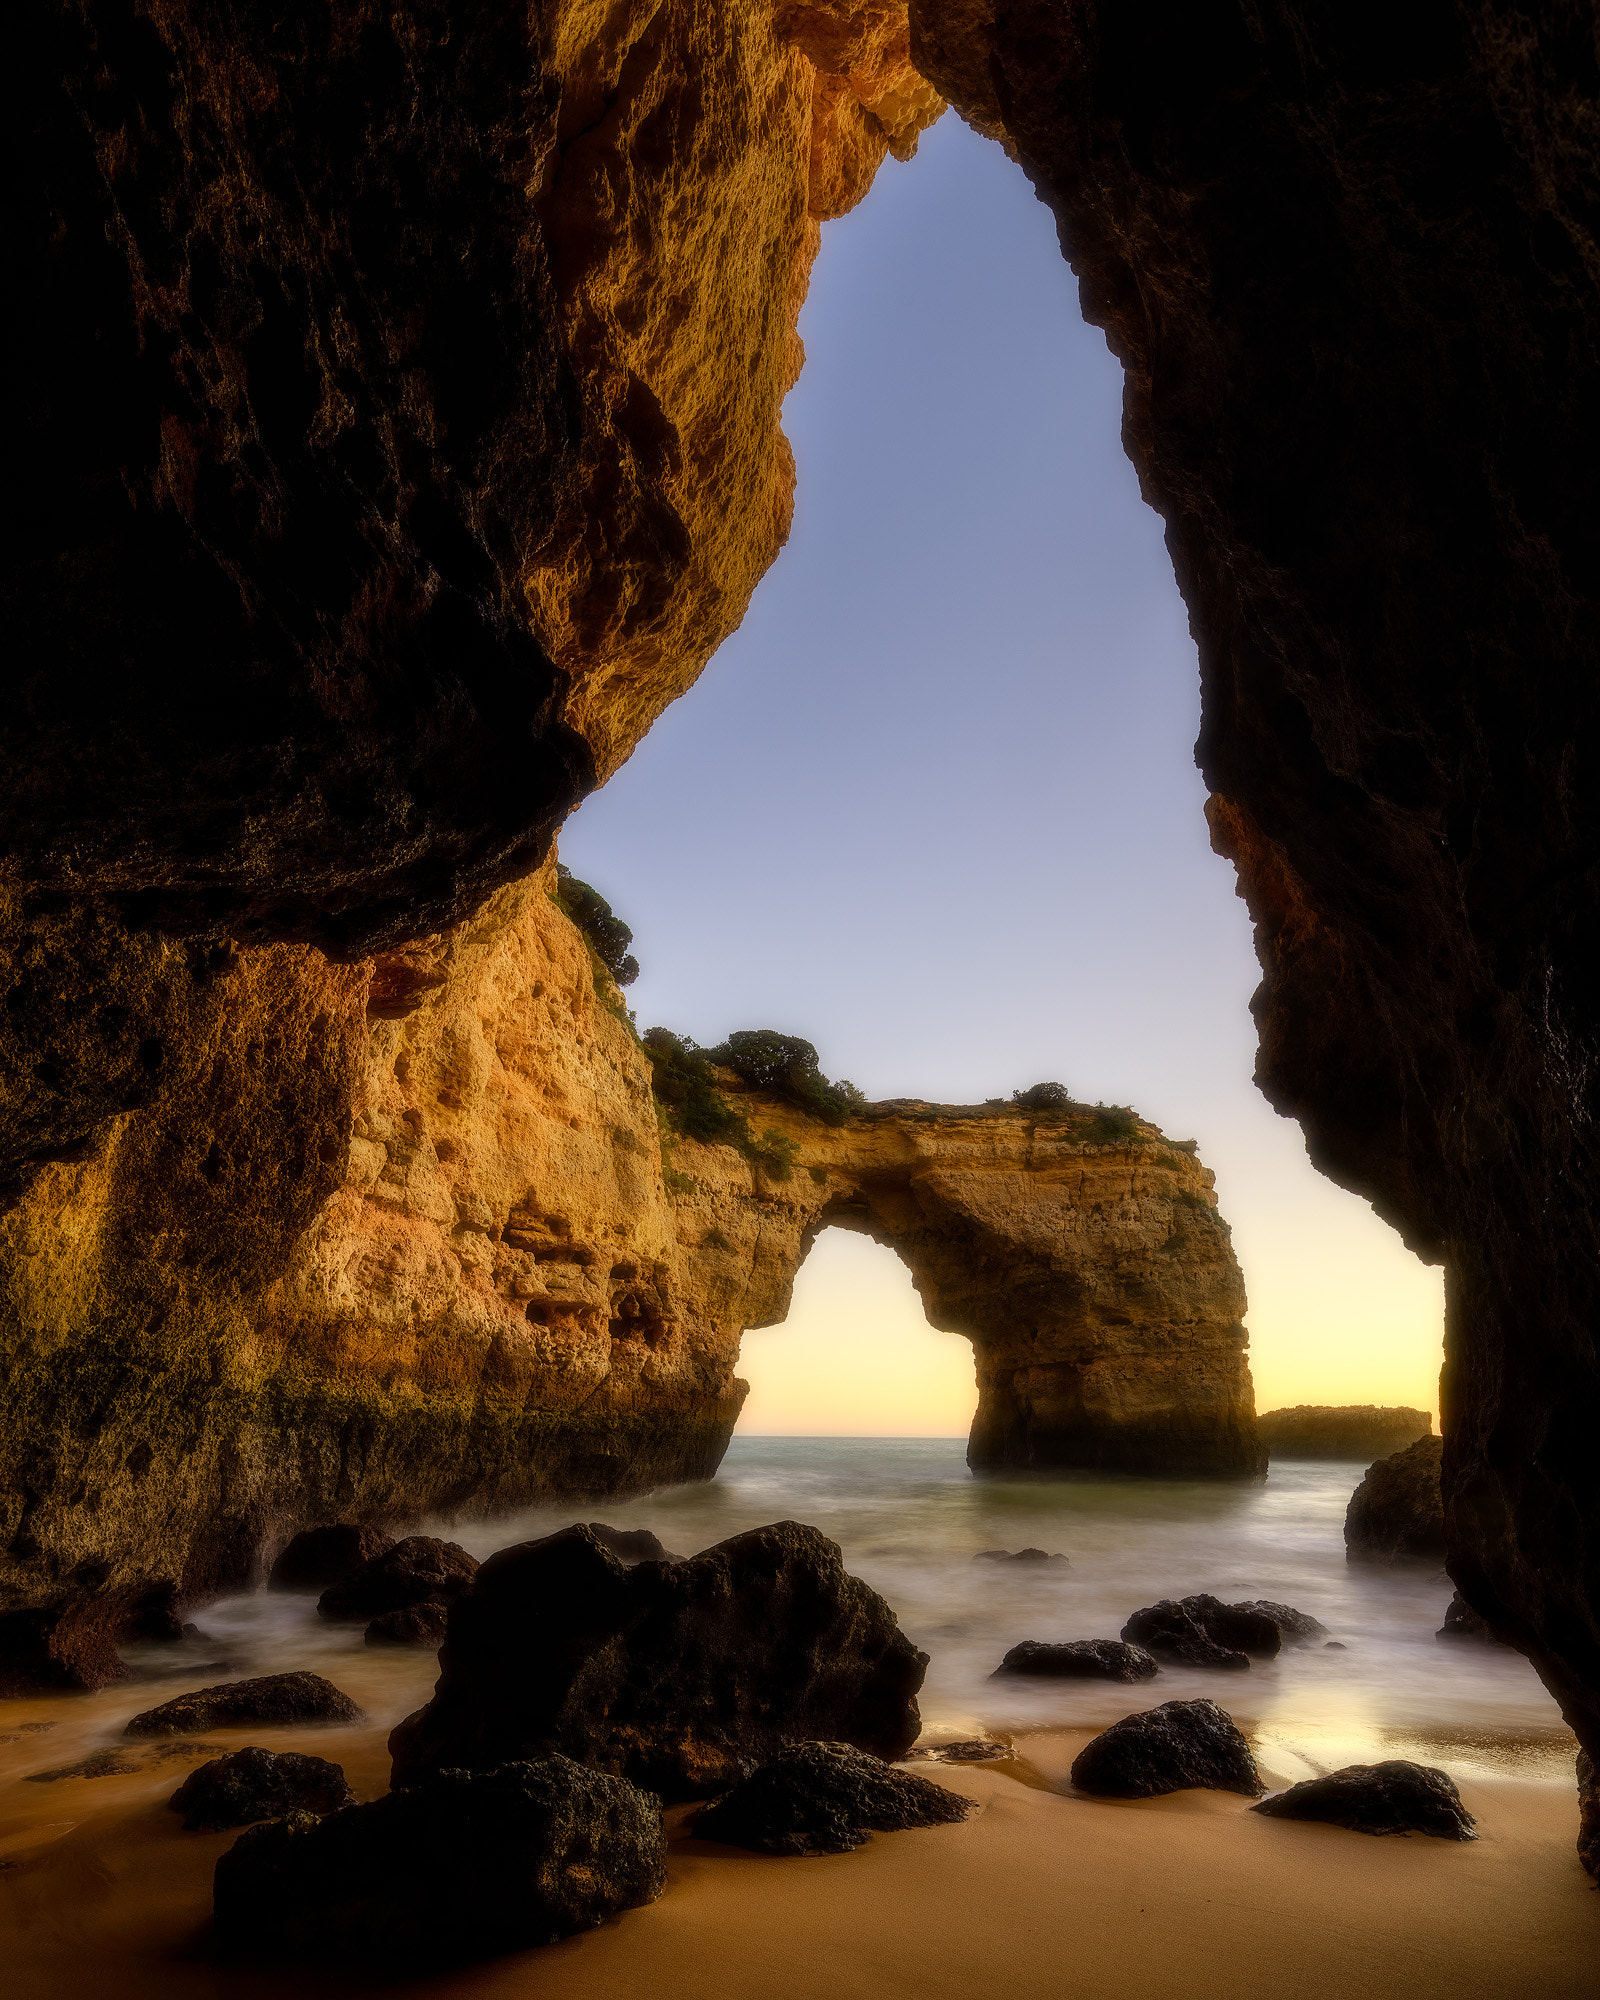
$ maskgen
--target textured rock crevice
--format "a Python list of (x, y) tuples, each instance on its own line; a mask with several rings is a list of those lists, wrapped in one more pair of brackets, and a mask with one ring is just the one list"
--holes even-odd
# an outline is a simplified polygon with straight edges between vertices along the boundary
[(1594, 175), (1600, 70), (1589, 12), (1460, 0), (1395, 13), (1312, 1), (913, 0), (911, 46), (922, 71), (982, 129), (1003, 135), (1056, 215), (1084, 306), (1127, 369), (1124, 436), (1147, 497), (1159, 511), (1202, 656), (1203, 722), (1199, 746), (1216, 846), (1236, 863), (1261, 957), (1259, 1081), (1277, 1108), (1302, 1122), (1316, 1164), (1373, 1203), (1447, 1278), (1447, 1356), (1442, 1392), (1449, 1568), (1475, 1607), (1528, 1651), (1591, 1753), (1600, 1747), (1600, 1397), (1596, 1127), (1597, 748), (1600, 527), (1592, 458), (1572, 445), (1600, 428), (1600, 212)]

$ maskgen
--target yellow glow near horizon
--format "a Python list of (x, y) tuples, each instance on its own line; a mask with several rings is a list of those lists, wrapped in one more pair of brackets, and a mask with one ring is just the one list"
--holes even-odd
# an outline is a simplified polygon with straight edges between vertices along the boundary
[[(796, 1281), (790, 1317), (782, 1325), (746, 1334), (738, 1370), (752, 1386), (738, 1428), (746, 1435), (956, 1436), (967, 1433), (976, 1402), (972, 1349), (966, 1338), (929, 1327), (908, 1273), (893, 1253), (863, 1237), (837, 1229), (824, 1232)], [(1344, 1195), (1323, 1216), (1314, 1259), (1308, 1259), (1304, 1234), (1273, 1231), (1270, 1219), (1249, 1237), (1235, 1233), (1250, 1292), (1251, 1361), (1259, 1410), (1295, 1404), (1379, 1403), (1437, 1410), (1442, 1294), (1440, 1273), (1420, 1264), (1362, 1202)]]

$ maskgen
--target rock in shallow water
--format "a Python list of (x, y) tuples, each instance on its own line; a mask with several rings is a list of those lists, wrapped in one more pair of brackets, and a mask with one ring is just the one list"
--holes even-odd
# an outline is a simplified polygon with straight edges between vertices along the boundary
[(364, 1642), (369, 1646), (399, 1646), (436, 1649), (445, 1641), (450, 1605), (440, 1602), (429, 1602), (385, 1613), (373, 1619), (366, 1629)]
[(881, 1596), (845, 1572), (838, 1547), (812, 1527), (786, 1522), (747, 1532), (685, 1561), (626, 1567), (584, 1526), (502, 1551), (483, 1564), (472, 1590), (453, 1606), (447, 1658), (432, 1702), (397, 1727), (390, 1739), (397, 1786), (444, 1767), (486, 1768), (553, 1748), (677, 1800), (719, 1792), (795, 1739), (839, 1739), (891, 1760), (904, 1754), (921, 1730), (916, 1698), (927, 1665)]
[(1252, 1600), (1236, 1603), (1225, 1608), (1234, 1613), (1247, 1613), (1268, 1619), (1275, 1625), (1283, 1643), (1306, 1643), (1327, 1637), (1328, 1629), (1321, 1621), (1292, 1607), (1269, 1600)]
[(415, 1787), (320, 1817), (302, 1813), (250, 1830), (216, 1864), (214, 1900), (217, 1945), (228, 1957), (316, 1957), (388, 1964), (458, 1962), (537, 1945), (589, 1928), (659, 1895), (665, 1883), (665, 1839), (660, 1802), (625, 1782), (552, 1755), (483, 1772), (446, 1771)]
[(191, 1773), (168, 1800), (169, 1809), (185, 1815), (183, 1823), (187, 1831), (221, 1830), (296, 1813), (327, 1814), (354, 1801), (340, 1765), (315, 1757), (252, 1746), (222, 1755)]
[(985, 1550), (976, 1553), (971, 1560), (999, 1563), (1050, 1564), (1068, 1565), (1068, 1558), (1061, 1553), (1050, 1554), (1042, 1549), (1030, 1546), (1014, 1552), (1001, 1549)]
[(673, 1562), (682, 1559), (668, 1551), (655, 1534), (647, 1529), (622, 1530), (602, 1523), (590, 1522), (588, 1526), (591, 1533), (623, 1561), (630, 1564), (650, 1560)]
[(991, 1678), (1019, 1676), (1042, 1678), (1096, 1678), (1130, 1683), (1153, 1679), (1159, 1671), (1157, 1660), (1142, 1646), (1110, 1640), (1083, 1640), (1054, 1644), (1026, 1641), (1010, 1649)]
[(1143, 1647), (1161, 1661), (1193, 1667), (1241, 1671), (1249, 1669), (1249, 1657), (1242, 1649), (1215, 1639), (1187, 1607), (1198, 1600), (1188, 1599), (1180, 1601), (1164, 1600), (1135, 1612), (1121, 1630), (1122, 1640)]
[(324, 1677), (300, 1671), (225, 1683), (190, 1692), (131, 1718), (123, 1733), (132, 1736), (174, 1735), (247, 1724), (358, 1723), (366, 1718), (358, 1706)]
[(1191, 1788), (1222, 1789), (1256, 1799), (1263, 1789), (1253, 1756), (1230, 1716), (1211, 1700), (1169, 1701), (1154, 1709), (1124, 1718), (1087, 1744), (1071, 1766), (1071, 1783), (1079, 1790), (1098, 1796), (1127, 1799), (1151, 1797)]
[(269, 1589), (296, 1590), (324, 1589), (378, 1557), (394, 1546), (393, 1538), (375, 1528), (338, 1524), (303, 1531), (294, 1536), (275, 1560), (268, 1575)]
[(1412, 1559), (1443, 1560), (1446, 1548), (1441, 1479), (1443, 1439), (1429, 1436), (1406, 1449), (1372, 1464), (1348, 1504), (1345, 1526), (1347, 1559), (1394, 1564)]
[(1446, 1610), (1443, 1623), (1434, 1636), (1441, 1641), (1464, 1641), (1491, 1645), (1504, 1643), (1495, 1638), (1486, 1620), (1470, 1607), (1458, 1589), (1453, 1595)]
[(862, 1846), (870, 1832), (886, 1832), (960, 1822), (973, 1810), (972, 1802), (925, 1779), (899, 1771), (882, 1760), (842, 1743), (808, 1742), (789, 1747), (696, 1815), (690, 1825), (696, 1837), (766, 1853), (792, 1856), (843, 1853)]
[(1273, 1817), (1328, 1823), (1372, 1835), (1420, 1833), (1457, 1840), (1476, 1839), (1475, 1820), (1462, 1804), (1454, 1782), (1443, 1771), (1407, 1760), (1389, 1760), (1368, 1766), (1351, 1766), (1267, 1796), (1251, 1809)]
[(333, 1622), (368, 1619), (427, 1603), (451, 1601), (470, 1588), (479, 1566), (475, 1559), (461, 1546), (426, 1536), (412, 1536), (402, 1540), (326, 1589), (318, 1600), (318, 1615)]

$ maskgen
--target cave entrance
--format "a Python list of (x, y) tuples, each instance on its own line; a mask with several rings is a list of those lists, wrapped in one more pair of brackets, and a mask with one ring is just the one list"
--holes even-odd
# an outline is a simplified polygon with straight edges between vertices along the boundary
[(891, 1250), (848, 1228), (831, 1226), (821, 1232), (795, 1279), (790, 1310), (784, 1322), (746, 1332), (737, 1369), (751, 1387), (737, 1429), (740, 1436), (967, 1436), (977, 1402), (973, 1348), (969, 1339), (930, 1326), (906, 1268)]

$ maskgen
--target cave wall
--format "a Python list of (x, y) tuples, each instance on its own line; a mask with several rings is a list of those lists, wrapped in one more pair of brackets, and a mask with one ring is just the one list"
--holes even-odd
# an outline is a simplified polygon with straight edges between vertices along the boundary
[(498, 893), (473, 920), (348, 968), (305, 946), (245, 947), (197, 976), (180, 946), (167, 947), (197, 991), (207, 1039), (143, 1106), (109, 1120), (83, 1158), (45, 1165), (0, 1223), (0, 1678), (93, 1682), (116, 1672), (115, 1639), (213, 1592), (247, 1583), (301, 1525), (482, 1513), (548, 1493), (630, 1490), (713, 1473), (744, 1398), (735, 1370), (743, 1330), (779, 1319), (815, 1232), (833, 1222), (869, 1231), (908, 1262), (933, 1322), (974, 1338), (982, 1397), (971, 1453), (979, 1468), (1105, 1466), (1238, 1476), (1261, 1470), (1242, 1325), (1243, 1287), (1206, 1169), (1150, 1126), (1108, 1144), (1086, 1108), (1047, 1116), (980, 1107), (874, 1106), (838, 1130), (724, 1079), (755, 1129), (789, 1138), (795, 1164), (781, 1179), (729, 1146), (662, 1141), (648, 1062), (605, 971), (553, 897), (553, 866)]
[(1597, 652), (1600, 648), (1600, 500), (1590, 439), (1600, 434), (1600, 72), (1593, 7), (1437, 0), (1399, 10), (1318, 0), (914, 0), (911, 31), (918, 65), (980, 128), (1003, 138), (1054, 212), (1084, 306), (1126, 368), (1125, 441), (1166, 535), (1200, 650), (1204, 714), (1197, 755), (1210, 790), (1214, 844), (1236, 864), (1261, 956), (1259, 1081), (1276, 1108), (1300, 1120), (1318, 1166), (1372, 1202), (1422, 1257), (1446, 1265), (1445, 1488), (1451, 1575), (1496, 1631), (1529, 1653), (1591, 1753), (1600, 1745), (1600, 1217), (1596, 1197)]

